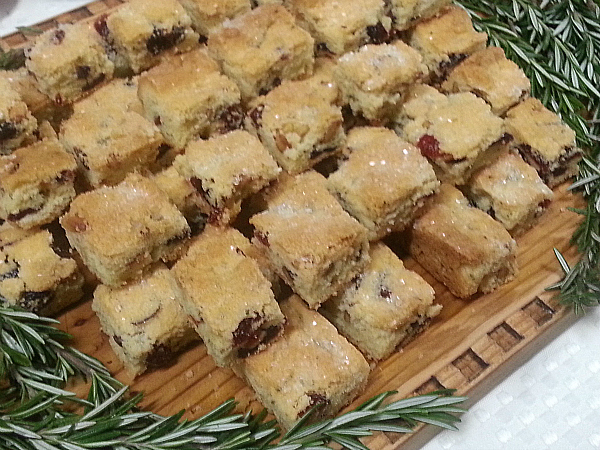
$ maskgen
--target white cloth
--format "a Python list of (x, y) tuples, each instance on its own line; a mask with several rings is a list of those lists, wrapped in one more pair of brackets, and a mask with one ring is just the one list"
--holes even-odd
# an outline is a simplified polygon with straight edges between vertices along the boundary
[[(600, 449), (600, 351), (600, 308), (590, 312), (473, 406), (463, 417), (458, 432), (442, 432), (425, 446), (424, 450), (488, 450)], [(29, 26), (86, 4), (89, 0), (0, 0), (0, 37), (14, 32), (17, 26)]]
[(68, 11), (75, 9), (91, 2), (91, 0), (0, 0), (0, 36), (4, 36), (12, 33), (16, 31), (16, 27), (26, 26), (30, 26)]
[(589, 312), (490, 392), (481, 400), (471, 407), (458, 426), (459, 432), (443, 431), (425, 446), (423, 450), (533, 450), (544, 449), (571, 450), (600, 449), (600, 353), (598, 347), (600, 340), (600, 308)]

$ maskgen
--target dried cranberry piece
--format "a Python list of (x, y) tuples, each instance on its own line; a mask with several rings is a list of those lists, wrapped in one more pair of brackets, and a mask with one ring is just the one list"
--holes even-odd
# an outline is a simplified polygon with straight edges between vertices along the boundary
[(453, 159), (451, 155), (444, 152), (440, 150), (440, 145), (438, 140), (434, 136), (426, 134), (422, 136), (419, 140), (416, 145), (420, 150), (423, 156), (432, 159), (441, 159), (445, 161), (452, 161)]
[(390, 36), (389, 32), (388, 32), (380, 21), (376, 25), (367, 27), (367, 34), (370, 38), (370, 42), (374, 44), (380, 44), (384, 43), (389, 40)]
[(105, 14), (99, 17), (94, 23), (94, 27), (96, 31), (103, 39), (107, 39), (109, 34), (109, 30), (106, 21), (107, 15)]
[(52, 37), (52, 42), (57, 45), (61, 44), (64, 39), (65, 35), (65, 31), (60, 29), (55, 31)]
[(14, 123), (10, 122), (2, 121), (4, 122), (0, 122), (0, 140), (6, 140), (14, 138), (17, 136), (17, 129)]
[(176, 26), (170, 31), (155, 28), (152, 34), (148, 39), (146, 45), (147, 50), (153, 55), (157, 55), (161, 52), (174, 46), (182, 40), (185, 32), (185, 28)]
[(260, 342), (260, 336), (261, 332), (260, 328), (255, 329), (254, 325), (261, 322), (262, 316), (246, 317), (239, 323), (237, 328), (233, 333), (233, 344), (238, 347), (251, 348), (256, 347)]
[(85, 79), (89, 76), (91, 71), (91, 67), (86, 65), (76, 66), (76, 75), (78, 79)]
[(279, 334), (281, 327), (273, 324), (266, 329), (259, 328), (255, 330), (252, 330), (252, 323), (256, 322), (260, 317), (244, 318), (233, 334), (233, 343), (238, 347), (237, 352), (237, 356), (240, 358), (244, 358), (256, 352), (261, 344), (267, 343), (273, 339)]
[(239, 129), (242, 127), (244, 117), (244, 113), (241, 105), (232, 105), (227, 108), (219, 115), (218, 119), (222, 124), (219, 130), (222, 133), (227, 133), (227, 132)]

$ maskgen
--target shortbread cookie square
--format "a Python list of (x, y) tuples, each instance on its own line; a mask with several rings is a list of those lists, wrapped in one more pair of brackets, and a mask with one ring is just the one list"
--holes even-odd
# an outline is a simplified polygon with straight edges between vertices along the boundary
[(253, 2), (250, 0), (222, 0), (218, 1), (210, 0), (180, 0), (181, 5), (185, 8), (191, 19), (193, 28), (202, 36), (207, 37), (213, 31), (219, 28), (225, 20), (230, 19), (250, 11)]
[(578, 163), (582, 156), (582, 151), (576, 145), (575, 132), (562, 121), (560, 117), (543, 106), (541, 102), (534, 98), (529, 98), (508, 111), (505, 122), (506, 131), (514, 137), (513, 145), (519, 152), (525, 161), (536, 169), (543, 181), (551, 188), (559, 184), (578, 173)]
[(311, 33), (315, 40), (318, 49), (323, 49), (338, 55), (357, 49), (361, 45), (369, 43), (378, 44), (385, 42), (390, 38), (391, 18), (386, 15), (386, 6), (384, 0), (347, 0), (342, 2), (334, 0), (288, 0), (284, 3), (295, 15), (299, 24)]
[(166, 58), (162, 63), (141, 75), (139, 82), (139, 97), (143, 104), (146, 118), (158, 126), (169, 144), (177, 148), (183, 148), (193, 136), (207, 138), (211, 133), (218, 132), (222, 133), (238, 128), (242, 125), (243, 113), (240, 103), (240, 93), (236, 84), (226, 76), (220, 73), (218, 64), (207, 55), (205, 48)]
[(37, 37), (32, 47), (27, 53), (26, 65), (28, 70), (33, 73), (38, 83), (40, 90), (58, 103), (70, 103), (76, 100), (99, 84), (112, 78), (114, 70), (114, 66), (107, 56), (100, 37), (96, 32), (91, 24), (81, 22), (73, 25), (65, 24), (48, 31)]
[(396, 118), (396, 131), (409, 142), (415, 145), (432, 163), (440, 180), (454, 184), (462, 184), (466, 182), (473, 171), (493, 160), (499, 151), (505, 149), (508, 136), (504, 136), (503, 120), (491, 112), (490, 106), (481, 99), (470, 93), (462, 93), (443, 95), (433, 88), (425, 85), (417, 85), (411, 92)]
[(341, 162), (339, 168), (329, 176), (327, 183), (329, 190), (336, 196), (343, 208), (369, 230), (369, 238), (374, 241), (392, 232), (401, 231), (409, 226), (427, 199), (437, 191), (439, 184), (433, 169), (417, 148), (398, 137), (392, 130), (380, 127), (358, 127), (350, 131), (344, 150), (345, 160)]
[[(147, 168), (155, 161), (164, 142), (163, 137), (157, 127), (139, 114), (139, 103), (136, 96), (135, 84), (128, 86), (129, 81), (117, 80), (114, 85), (108, 85), (100, 89), (77, 106), (73, 115), (62, 124), (59, 137), (66, 150), (75, 156), (80, 170), (86, 182), (93, 187), (104, 185), (114, 185), (122, 181), (129, 173)], [(116, 93), (120, 93), (120, 101), (115, 101)]]
[(107, 16), (101, 16), (94, 24), (97, 32), (104, 40), (115, 60), (115, 64), (119, 71), (130, 70), (137, 74), (159, 63), (164, 53), (172, 49), (188, 50), (197, 43), (199, 36), (191, 28), (191, 19), (178, 1), (174, 0), (163, 0), (158, 2), (153, 0), (131, 0), (122, 5)]
[(78, 251), (87, 267), (99, 278), (102, 283), (111, 286), (119, 286), (128, 281), (141, 277), (150, 264), (161, 260), (169, 260), (177, 256), (177, 250), (190, 233), (190, 229), (184, 217), (154, 182), (138, 174), (131, 174), (121, 183), (113, 187), (103, 187), (81, 194), (74, 199), (68, 212), (61, 218), (60, 222), (65, 231), (70, 244)]
[(537, 218), (543, 213), (553, 197), (552, 190), (545, 185), (534, 168), (524, 162), (519, 155), (507, 152), (490, 165), (476, 172), (465, 187), (467, 197), (479, 208), (501, 223), (514, 236), (518, 235), (532, 226)]
[(355, 52), (348, 52), (340, 58), (335, 70), (335, 76), (341, 91), (343, 101), (349, 105), (354, 114), (363, 116), (370, 121), (377, 121), (383, 124), (397, 108), (409, 87), (416, 82), (427, 70), (422, 61), (421, 55), (402, 41), (398, 40), (390, 44), (372, 45), (365, 45)]
[(268, 209), (252, 217), (249, 221), (255, 228), (253, 241), (267, 256), (272, 266), (279, 276), (314, 309), (329, 298), (344, 289), (351, 279), (363, 269), (368, 261), (368, 230), (346, 213), (332, 195), (328, 192), (325, 178), (316, 172), (310, 171), (299, 175), (283, 179), (274, 188), (267, 201)]
[(376, 243), (370, 249), (371, 261), (364, 271), (354, 279), (349, 288), (340, 295), (333, 298), (324, 304), (319, 311), (337, 327), (339, 331), (367, 357), (372, 360), (381, 360), (386, 358), (399, 346), (405, 345), (425, 329), (433, 317), (437, 316), (442, 309), (441, 305), (434, 304), (435, 293), (432, 287), (417, 273), (405, 268), (403, 263), (384, 243)]
[(390, 0), (389, 5), (390, 10), (393, 20), (393, 28), (400, 31), (408, 30), (416, 21), (429, 18), (437, 14), (445, 6), (452, 2), (449, 0)]
[(237, 216), (241, 209), (241, 204), (244, 199), (255, 193), (276, 179), (281, 170), (259, 140), (246, 131), (237, 130), (227, 134), (213, 137), (207, 140), (192, 141), (186, 148), (184, 155), (178, 156), (174, 164), (179, 173), (187, 179), (210, 207), (209, 222), (225, 224), (230, 223)]
[(516, 242), (501, 224), (479, 209), (469, 206), (467, 199), (455, 188), (447, 184), (442, 184), (440, 192), (426, 213), (413, 224), (409, 246), (411, 255), (432, 275), (458, 297), (467, 298), (478, 292), (487, 293), (514, 279), (517, 273)]
[(46, 139), (30, 146), (21, 148), (9, 155), (0, 157), (0, 218), (22, 228), (31, 228), (51, 222), (62, 214), (76, 194), (74, 184), (77, 166), (76, 162), (72, 155), (68, 154), (56, 140)]
[(0, 243), (0, 295), (7, 305), (20, 307), (32, 312), (43, 315), (52, 315), (56, 313), (79, 300), (83, 295), (83, 289), (84, 279), (74, 259), (60, 257), (53, 249), (53, 238), (50, 232), (44, 229), (22, 237), (11, 243)]
[(429, 70), (432, 82), (442, 82), (450, 70), (469, 55), (485, 48), (488, 37), (486, 33), (475, 31), (471, 20), (467, 12), (459, 6), (453, 5), (445, 8), (437, 15), (417, 23), (410, 33), (409, 44), (420, 52)]
[(319, 80), (309, 79), (299, 81), (285, 81), (266, 95), (259, 97), (252, 102), (245, 120), (246, 128), (257, 135), (276, 161), (289, 173), (296, 174), (309, 169), (322, 160), (337, 153), (345, 138), (341, 106), (336, 105), (337, 95), (329, 86), (321, 85)]
[(180, 304), (183, 296), (181, 289), (176, 279), (169, 269), (163, 265), (158, 265), (152, 272), (139, 281), (120, 287), (110, 287), (102, 284), (95, 288), (92, 307), (99, 319), (102, 330), (109, 338), (109, 342), (114, 352), (124, 364), (125, 368), (133, 375), (139, 375), (147, 370), (164, 366), (173, 360), (179, 349), (198, 338)]
[(4, 77), (0, 77), (0, 155), (4, 154), (8, 154), (15, 149), (24, 144), (29, 140), (33, 140), (33, 133), (37, 127), (37, 120), (33, 117), (26, 104), (8, 79)]
[(442, 91), (449, 93), (464, 92), (471, 92), (489, 103), (494, 113), (501, 116), (510, 108), (529, 96), (530, 90), (530, 82), (524, 72), (513, 62), (506, 58), (503, 50), (498, 47), (488, 47), (477, 52), (467, 58), (453, 69), (441, 86)]
[(281, 5), (264, 5), (224, 23), (222, 27), (210, 35), (207, 44), (210, 55), (218, 61), (224, 73), (235, 81), (239, 87), (244, 101), (265, 93), (284, 80), (295, 79), (312, 74), (314, 61), (313, 49), (314, 41), (308, 33), (296, 25), (293, 16)]
[(257, 262), (249, 256), (252, 244), (240, 233), (234, 229), (209, 226), (194, 240), (187, 253), (172, 269), (180, 283), (184, 293), (182, 305), (207, 347), (208, 352), (220, 367), (229, 367), (235, 359), (244, 358), (263, 349), (282, 332), (285, 320), (272, 292), (270, 283), (263, 275)]
[(357, 396), (366, 385), (370, 369), (369, 365), (360, 352), (338, 333), (334, 326), (319, 314), (306, 308), (301, 299), (294, 295), (280, 304), (287, 319), (286, 329), (282, 337), (273, 343), (266, 349), (239, 362), (235, 371), (242, 376), (254, 390), (262, 404), (273, 413), (282, 427), (289, 429), (314, 406), (319, 406), (311, 420), (317, 420), (321, 418), (332, 417)]

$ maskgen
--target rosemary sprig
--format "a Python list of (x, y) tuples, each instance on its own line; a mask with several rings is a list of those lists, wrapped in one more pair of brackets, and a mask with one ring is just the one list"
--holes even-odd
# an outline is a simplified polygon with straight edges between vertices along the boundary
[[(0, 307), (0, 379), (8, 382), (10, 387), (0, 390), (0, 449), (80, 449), (95, 448), (134, 449), (196, 449), (200, 448), (223, 449), (302, 449), (322, 447), (333, 441), (352, 449), (366, 449), (359, 439), (376, 431), (410, 432), (419, 423), (427, 423), (450, 429), (456, 429), (454, 424), (460, 420), (453, 414), (465, 411), (457, 406), (465, 398), (452, 396), (452, 391), (442, 391), (384, 404), (393, 391), (376, 396), (352, 412), (307, 426), (316, 409), (311, 410), (295, 427), (282, 437), (274, 421), (266, 421), (266, 410), (255, 416), (251, 414), (232, 414), (236, 403), (231, 399), (201, 418), (191, 421), (181, 420), (183, 412), (167, 417), (137, 409), (143, 393), (127, 399), (127, 387), (114, 379), (100, 362), (64, 344), (71, 336), (53, 327), (58, 321), (9, 307)], [(67, 378), (80, 374), (91, 381), (87, 399), (79, 399), (71, 392), (64, 389)], [(71, 401), (83, 406), (83, 413), (69, 412), (62, 407)]]
[(582, 215), (583, 220), (573, 235), (572, 242), (577, 245), (582, 258), (571, 268), (559, 252), (555, 251), (565, 275), (562, 281), (547, 289), (560, 289), (560, 298), (563, 303), (572, 306), (577, 313), (588, 307), (600, 305), (600, 141), (600, 8), (596, 2), (584, 0), (547, 0), (540, 2), (524, 0), (513, 0), (498, 2), (487, 0), (460, 0), (459, 2), (469, 13), (477, 29), (488, 33), (491, 44), (502, 47), (507, 55), (523, 69), (531, 81), (533, 95), (538, 97), (546, 106), (557, 113), (576, 133), (578, 142), (587, 152), (580, 164), (580, 174), (571, 189), (581, 191), (587, 202), (586, 209), (574, 211)]
[(16, 400), (24, 401), (42, 392), (63, 397), (75, 396), (72, 393), (63, 389), (68, 379), (76, 375), (90, 378), (95, 375), (93, 388), (105, 397), (114, 394), (122, 385), (110, 375), (109, 371), (97, 360), (73, 348), (62, 343), (70, 338), (69, 334), (62, 331), (53, 326), (58, 321), (15, 308), (0, 306), (0, 380), (5, 381), (14, 389), (9, 392), (2, 390), (3, 401)]
[(377, 430), (408, 434), (419, 423), (426, 423), (449, 429), (456, 429), (454, 423), (460, 420), (453, 414), (465, 412), (455, 405), (464, 401), (464, 397), (452, 397), (450, 391), (443, 391), (396, 401), (388, 404), (383, 403), (393, 392), (380, 394), (349, 413), (308, 426), (307, 421), (318, 407), (313, 408), (297, 425), (282, 437), (274, 421), (265, 422), (265, 412), (257, 416), (232, 414), (235, 404), (234, 400), (229, 400), (199, 419), (191, 421), (181, 420), (183, 411), (168, 418), (136, 409), (142, 394), (128, 400), (124, 399), (125, 387), (106, 400), (83, 414), (62, 413), (54, 408), (41, 407), (54, 404), (61, 396), (43, 393), (16, 409), (0, 416), (0, 448), (25, 450), (42, 448), (75, 450), (93, 448), (165, 450), (175, 448), (182, 450), (204, 448), (228, 450), (239, 449), (253, 449), (288, 450), (325, 448), (328, 443), (335, 442), (349, 449), (369, 450), (359, 440)]

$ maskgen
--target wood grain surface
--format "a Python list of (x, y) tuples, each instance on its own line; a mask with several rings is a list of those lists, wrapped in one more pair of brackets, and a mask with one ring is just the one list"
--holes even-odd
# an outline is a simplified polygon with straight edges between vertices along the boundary
[[(557, 247), (570, 263), (578, 260), (577, 251), (568, 243), (580, 217), (568, 210), (568, 206), (582, 207), (583, 200), (566, 191), (566, 185), (555, 190), (555, 199), (536, 227), (517, 239), (520, 272), (515, 280), (490, 294), (477, 296), (468, 300), (458, 299), (408, 257), (405, 262), (408, 267), (419, 272), (435, 289), (437, 302), (443, 304), (443, 310), (426, 331), (400, 351), (373, 367), (367, 389), (348, 409), (383, 391), (396, 390), (399, 398), (443, 388), (457, 389), (459, 395), (469, 395), (469, 404), (476, 401), (573, 322), (576, 318), (570, 310), (557, 302), (553, 292), (546, 292), (544, 288), (560, 280), (562, 272), (552, 250)], [(239, 403), (238, 411), (263, 409), (249, 388), (229, 370), (217, 368), (201, 343), (184, 351), (171, 366), (132, 379), (112, 352), (106, 336), (101, 333), (98, 320), (91, 309), (91, 301), (87, 300), (60, 315), (61, 327), (73, 335), (75, 347), (100, 359), (120, 381), (129, 384), (134, 392), (145, 391), (142, 406), (157, 413), (171, 415), (185, 408), (185, 417), (194, 418), (206, 413), (233, 396)], [(418, 448), (440, 430), (426, 425), (410, 436), (379, 432), (364, 441), (370, 449)], [(42, 29), (50, 29), (60, 23), (88, 20), (121, 4), (122, 0), (101, 0), (35, 26)], [(0, 46), (4, 49), (26, 46), (32, 37), (18, 31), (1, 39)], [(403, 257), (402, 235), (385, 241)], [(83, 390), (84, 386), (76, 386), (75, 390)]]

